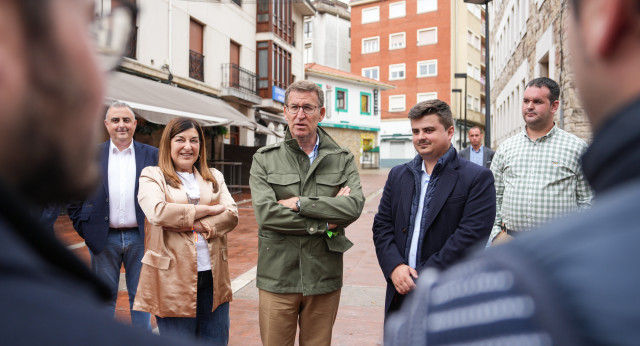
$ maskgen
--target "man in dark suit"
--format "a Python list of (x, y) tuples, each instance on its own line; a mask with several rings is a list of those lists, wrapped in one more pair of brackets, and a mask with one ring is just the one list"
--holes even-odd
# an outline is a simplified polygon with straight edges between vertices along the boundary
[[(111, 139), (100, 145), (101, 184), (92, 196), (84, 201), (70, 204), (68, 209), (69, 215), (78, 234), (83, 237), (90, 251), (92, 271), (109, 286), (111, 292), (110, 311), (115, 313), (121, 265), (125, 266), (127, 290), (131, 309), (135, 298), (144, 252), (144, 215), (137, 201), (138, 181), (142, 169), (147, 166), (156, 166), (158, 162), (158, 149), (132, 140), (137, 123), (133, 110), (126, 103), (116, 102), (108, 108), (104, 122)], [(150, 329), (149, 313), (131, 310), (131, 320), (133, 325)]]
[(496, 203), (494, 181), (491, 171), (465, 160), (460, 160), (450, 141), (454, 132), (453, 121), (450, 108), (444, 101), (430, 100), (416, 104), (409, 112), (414, 146), (418, 154), (412, 161), (395, 167), (390, 171), (373, 225), (373, 237), (379, 264), (388, 283), (385, 304), (385, 318), (391, 312), (399, 308), (406, 294), (414, 289), (418, 271), (428, 267), (444, 269), (463, 256), (467, 249), (478, 242), (486, 242), (494, 220)]
[(459, 155), (463, 158), (482, 166), (490, 169), (491, 162), (495, 153), (496, 152), (491, 149), (483, 146), (482, 144), (483, 136), (481, 130), (478, 126), (474, 126), (468, 130), (468, 136), (471, 146), (464, 149), (460, 151)]

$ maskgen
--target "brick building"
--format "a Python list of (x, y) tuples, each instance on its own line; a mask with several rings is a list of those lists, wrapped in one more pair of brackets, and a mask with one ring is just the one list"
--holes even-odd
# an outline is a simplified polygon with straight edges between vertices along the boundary
[[(409, 109), (420, 101), (437, 98), (450, 104), (453, 109), (457, 133), (464, 132), (464, 114), (466, 110), (469, 125), (484, 125), (484, 119), (481, 113), (482, 88), (484, 77), (481, 46), (482, 39), (480, 11), (475, 18), (473, 11), (480, 8), (475, 5), (465, 5), (462, 0), (417, 0), (409, 1), (387, 0), (351, 0), (351, 69), (352, 73), (395, 85), (395, 89), (381, 92), (381, 113), (380, 150), (381, 166), (389, 167), (411, 160), (415, 154), (411, 141), (411, 131), (407, 114)], [(464, 80), (453, 79), (456, 73), (467, 73), (467, 89)], [(452, 89), (463, 88), (457, 96), (452, 97)], [(460, 137), (456, 136), (455, 147), (461, 148)], [(467, 46), (474, 46), (475, 51)]]

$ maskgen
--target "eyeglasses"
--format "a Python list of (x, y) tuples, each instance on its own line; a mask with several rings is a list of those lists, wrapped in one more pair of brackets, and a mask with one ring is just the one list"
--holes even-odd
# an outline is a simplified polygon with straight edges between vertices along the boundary
[(134, 21), (137, 16), (137, 8), (134, 4), (122, 1), (121, 6), (112, 9), (110, 13), (96, 17), (90, 25), (90, 34), (93, 39), (95, 47), (94, 47), (101, 68), (105, 71), (111, 70), (118, 66), (124, 54), (131, 37), (134, 26)]
[(298, 106), (300, 105), (289, 105), (291, 106), (286, 106), (288, 112), (292, 115), (297, 115), (300, 109), (302, 109), (304, 114), (307, 115), (312, 115), (318, 107), (310, 105)]

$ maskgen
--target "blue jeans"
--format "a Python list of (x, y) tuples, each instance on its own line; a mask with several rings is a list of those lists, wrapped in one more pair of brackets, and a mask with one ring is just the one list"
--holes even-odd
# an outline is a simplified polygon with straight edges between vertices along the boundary
[(188, 335), (197, 339), (210, 342), (213, 345), (227, 345), (229, 338), (229, 329), (230, 325), (229, 310), (229, 303), (226, 302), (220, 305), (212, 312), (213, 300), (213, 290), (212, 271), (206, 271), (198, 272), (197, 309), (195, 318), (181, 317), (169, 317), (161, 318), (156, 316), (157, 325), (161, 335), (176, 334), (183, 336)]
[[(120, 267), (124, 263), (126, 282), (130, 305), (130, 309), (132, 309), (137, 289), (141, 269), (142, 265), (141, 260), (144, 254), (144, 239), (141, 238), (137, 228), (133, 228), (126, 230), (109, 230), (106, 243), (104, 248), (100, 253), (94, 254), (90, 250), (92, 270), (109, 288), (111, 293), (111, 298), (108, 308), (111, 314), (115, 314), (115, 310), (120, 276)], [(130, 310), (132, 325), (151, 331), (150, 318), (150, 314), (145, 312)]]

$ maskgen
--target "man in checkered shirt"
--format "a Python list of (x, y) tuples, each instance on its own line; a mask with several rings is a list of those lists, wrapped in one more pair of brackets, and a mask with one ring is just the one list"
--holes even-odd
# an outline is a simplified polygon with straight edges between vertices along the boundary
[(559, 98), (560, 90), (558, 84), (549, 78), (541, 77), (530, 81), (525, 88), (522, 106), (522, 113), (526, 126), (522, 132), (508, 139), (499, 146), (495, 154), (491, 167), (495, 180), (497, 207), (496, 217), (492, 231), (490, 241), (497, 237), (504, 239), (516, 233), (530, 229), (548, 220), (591, 205), (592, 192), (583, 176), (579, 159), (587, 147), (586, 142), (554, 125), (554, 115), (559, 107)]

